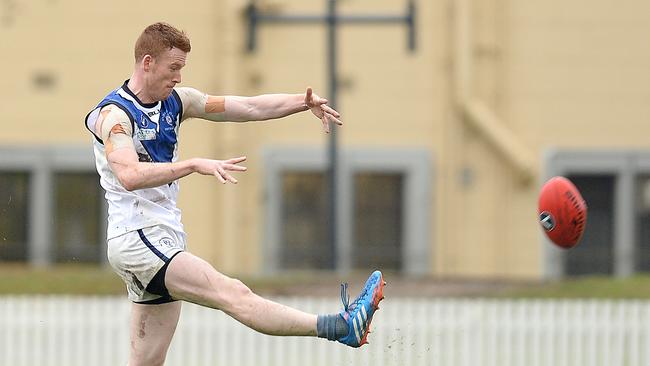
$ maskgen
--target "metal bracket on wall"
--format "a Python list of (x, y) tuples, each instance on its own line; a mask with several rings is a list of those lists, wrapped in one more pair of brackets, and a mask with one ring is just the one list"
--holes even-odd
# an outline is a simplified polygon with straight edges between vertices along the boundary
[(254, 51), (257, 45), (257, 34), (258, 26), (264, 23), (275, 24), (304, 24), (323, 23), (332, 25), (335, 27), (339, 24), (403, 24), (407, 26), (407, 43), (410, 52), (416, 50), (415, 25), (416, 8), (414, 0), (407, 2), (407, 8), (404, 14), (346, 15), (336, 13), (336, 0), (329, 0), (328, 13), (324, 14), (297, 14), (291, 15), (272, 13), (266, 13), (259, 10), (256, 0), (252, 0), (247, 7), (246, 14), (248, 21), (248, 26), (247, 49), (250, 52)]

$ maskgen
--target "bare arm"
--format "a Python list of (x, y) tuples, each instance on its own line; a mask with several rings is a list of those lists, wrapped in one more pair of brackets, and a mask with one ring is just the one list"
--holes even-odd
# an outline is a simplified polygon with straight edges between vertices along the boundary
[(329, 123), (332, 122), (341, 125), (340, 114), (327, 105), (327, 100), (313, 93), (312, 88), (307, 88), (306, 94), (266, 94), (252, 97), (232, 96), (212, 96), (188, 87), (181, 87), (176, 89), (181, 99), (185, 111), (183, 118), (200, 118), (218, 122), (225, 121), (239, 122), (254, 121), (260, 121), (284, 117), (296, 113), (309, 110), (322, 121), (325, 131), (329, 133)]
[(170, 163), (162, 163), (140, 162), (133, 144), (131, 126), (128, 116), (120, 108), (110, 105), (103, 108), (96, 126), (96, 131), (102, 138), (105, 144), (105, 151), (109, 165), (122, 186), (129, 191), (139, 189), (157, 187), (174, 181), (195, 172), (204, 175), (214, 175), (223, 183), (230, 182), (237, 183), (236, 179), (230, 175), (227, 171), (245, 171), (246, 168), (237, 164), (244, 161), (245, 157), (223, 160), (202, 159), (197, 158)]

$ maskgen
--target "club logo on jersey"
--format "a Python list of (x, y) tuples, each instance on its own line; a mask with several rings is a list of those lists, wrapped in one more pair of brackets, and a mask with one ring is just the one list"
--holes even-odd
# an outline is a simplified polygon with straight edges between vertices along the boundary
[(144, 128), (148, 126), (148, 122), (147, 118), (143, 115), (139, 123), (139, 126)]
[(173, 120), (171, 115), (167, 114), (164, 115), (164, 120), (168, 125), (173, 126), (174, 124), (174, 120)]

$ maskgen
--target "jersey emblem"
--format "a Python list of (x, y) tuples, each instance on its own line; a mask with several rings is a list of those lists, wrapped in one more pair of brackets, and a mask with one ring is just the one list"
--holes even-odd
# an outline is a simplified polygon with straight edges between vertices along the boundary
[(148, 122), (144, 115), (143, 115), (139, 123), (139, 126), (142, 127), (146, 127), (148, 126)]
[(171, 115), (167, 114), (165, 114), (164, 117), (165, 122), (169, 125), (172, 126), (174, 125), (174, 122)]

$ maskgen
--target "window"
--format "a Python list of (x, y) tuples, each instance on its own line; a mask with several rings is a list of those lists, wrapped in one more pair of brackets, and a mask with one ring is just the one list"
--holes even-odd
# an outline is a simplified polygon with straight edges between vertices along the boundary
[(35, 265), (66, 262), (88, 262), (97, 263), (105, 261), (105, 232), (106, 210), (91, 148), (47, 147), (49, 148), (0, 148), (0, 261), (15, 261), (28, 262)]
[(422, 274), (431, 272), (431, 243), (429, 234), (431, 206), (430, 194), (432, 178), (428, 151), (398, 150), (360, 150), (340, 151), (336, 213), (337, 240), (335, 249), (330, 238), (328, 221), (330, 208), (324, 151), (309, 149), (272, 149), (265, 152), (266, 184), (266, 232), (264, 244), (265, 271), (314, 268), (342, 270), (385, 268), (412, 274)]
[(97, 174), (93, 173), (61, 172), (54, 175), (55, 206), (53, 218), (55, 243), (54, 254), (56, 262), (100, 262), (104, 254), (101, 242), (103, 237), (102, 227), (100, 221), (103, 217), (102, 193)]
[(637, 203), (636, 208), (636, 220), (635, 220), (637, 231), (637, 255), (635, 255), (636, 261), (636, 270), (643, 272), (650, 272), (650, 175), (641, 175), (637, 181), (637, 189), (635, 202)]
[(29, 183), (30, 185), (29, 173), (25, 172), (5, 171), (7, 172), (0, 172), (0, 217), (0, 261), (26, 261), (28, 256), (28, 235), (29, 219), (28, 215), (29, 199)]
[(402, 174), (388, 173), (362, 172), (355, 174), (354, 215), (354, 232), (353, 249), (354, 267), (362, 269), (373, 268), (381, 268), (389, 270), (400, 270), (402, 266), (402, 230), (403, 210), (402, 206), (403, 200), (403, 179)]
[(321, 172), (287, 172), (283, 174), (282, 189), (282, 233), (283, 243), (282, 247), (281, 266), (286, 269), (332, 269), (333, 252), (328, 235), (328, 228), (327, 221), (329, 207), (326, 194), (326, 176)]
[(547, 277), (559, 277), (567, 275), (600, 274), (609, 274), (617, 276), (628, 276), (639, 271), (650, 271), (650, 231), (648, 227), (650, 223), (650, 151), (644, 150), (624, 150), (620, 151), (595, 150), (591, 151), (555, 151), (547, 154), (547, 178), (557, 175), (567, 176), (574, 182), (587, 202), (588, 210), (587, 224), (584, 236), (578, 246), (568, 251), (556, 249), (544, 240), (546, 273)]
[(566, 252), (566, 275), (598, 274), (613, 275), (614, 253), (613, 247), (614, 231), (614, 189), (615, 177), (611, 175), (586, 175), (571, 175), (567, 176), (576, 186), (588, 204), (588, 217), (584, 235), (581, 241), (584, 245), (579, 245)]

